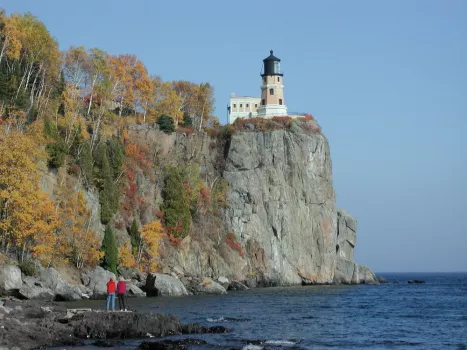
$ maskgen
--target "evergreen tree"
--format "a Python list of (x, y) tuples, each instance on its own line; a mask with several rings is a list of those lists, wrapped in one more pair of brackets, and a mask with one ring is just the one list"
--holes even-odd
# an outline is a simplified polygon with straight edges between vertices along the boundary
[(137, 223), (135, 219), (133, 219), (132, 224), (130, 228), (129, 234), (131, 242), (132, 247), (134, 248), (138, 248), (139, 246), (140, 241), (139, 232), (139, 228)]
[(191, 217), (189, 205), (187, 201), (185, 191), (179, 171), (175, 168), (168, 168), (164, 183), (163, 196), (164, 201), (162, 207), (164, 212), (165, 224), (168, 230), (176, 237), (185, 237), (189, 232), (191, 225)]
[(159, 126), (160, 130), (164, 132), (169, 134), (173, 132), (175, 129), (173, 118), (167, 115), (162, 115), (157, 119), (157, 123)]
[(123, 163), (123, 159), (124, 155), (123, 148), (119, 140), (115, 138), (111, 138), (108, 142), (107, 148), (111, 171), (113, 176), (113, 179), (117, 179), (120, 174)]
[(186, 127), (192, 127), (193, 123), (192, 119), (189, 114), (185, 112), (183, 116), (183, 125)]
[(111, 225), (107, 225), (105, 231), (104, 238), (102, 243), (101, 250), (104, 252), (104, 256), (102, 264), (103, 268), (117, 274), (118, 254), (118, 249), (116, 239), (114, 234), (110, 226)]
[(86, 143), (83, 144), (80, 155), (79, 162), (83, 176), (84, 176), (85, 183), (87, 187), (91, 186), (93, 182), (93, 163), (90, 145), (87, 141)]

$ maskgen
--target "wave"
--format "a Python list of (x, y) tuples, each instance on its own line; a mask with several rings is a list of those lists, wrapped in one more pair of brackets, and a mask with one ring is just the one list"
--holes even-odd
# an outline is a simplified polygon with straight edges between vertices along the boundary
[(269, 340), (265, 341), (265, 344), (276, 345), (295, 345), (296, 343), (296, 342), (285, 340)]
[(262, 347), (257, 345), (249, 344), (247, 345), (246, 345), (241, 349), (244, 350), (261, 350), (264, 348)]
[(241, 318), (225, 317), (222, 317), (218, 318), (207, 318), (206, 321), (209, 322), (243, 322), (250, 321), (250, 319), (246, 318)]

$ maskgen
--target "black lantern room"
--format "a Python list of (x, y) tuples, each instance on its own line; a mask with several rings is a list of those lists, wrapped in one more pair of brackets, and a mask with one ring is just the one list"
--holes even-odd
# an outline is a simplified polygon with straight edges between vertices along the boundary
[(261, 77), (274, 75), (279, 76), (283, 76), (283, 75), (280, 70), (280, 62), (281, 60), (273, 55), (273, 50), (270, 50), (270, 56), (269, 56), (263, 60), (264, 72), (260, 75), (263, 76)]

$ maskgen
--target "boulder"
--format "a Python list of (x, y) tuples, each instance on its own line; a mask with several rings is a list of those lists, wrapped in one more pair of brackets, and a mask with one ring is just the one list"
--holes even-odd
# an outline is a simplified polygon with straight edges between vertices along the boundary
[(185, 285), (189, 291), (196, 295), (203, 295), (210, 294), (221, 295), (227, 293), (226, 289), (221, 285), (210, 278), (206, 277), (204, 279), (193, 277), (191, 280), (187, 279), (182, 279), (182, 281)]
[(70, 301), (83, 299), (82, 298), (85, 291), (82, 286), (74, 285), (67, 283), (56, 269), (52, 268), (45, 269), (41, 268), (39, 271), (39, 276), (40, 286), (46, 289), (50, 289), (54, 295), (54, 300), (59, 301)]
[(55, 295), (51, 289), (43, 287), (43, 286), (39, 279), (34, 277), (26, 276), (23, 279), (23, 283), (22, 287), (18, 290), (18, 297), (31, 300), (42, 300), (51, 301), (55, 299)]
[(369, 267), (362, 265), (356, 264), (358, 273), (358, 282), (356, 283), (365, 284), (379, 284), (379, 282), (376, 276), (371, 270)]
[(127, 294), (128, 296), (141, 297), (145, 297), (146, 295), (146, 293), (141, 290), (137, 285), (130, 283), (127, 286)]
[(22, 286), (21, 271), (18, 266), (8, 265), (0, 265), (0, 294), (5, 295), (15, 295)]
[(378, 279), (379, 283), (384, 284), (388, 283), (388, 282), (385, 278), (381, 276), (377, 276), (377, 281)]
[(139, 272), (138, 269), (134, 268), (120, 267), (119, 266), (117, 270), (119, 274), (119, 275), (124, 277), (125, 280), (137, 279), (138, 277)]
[(220, 284), (227, 290), (230, 284), (229, 280), (225, 277), (224, 276), (220, 276), (219, 278), (218, 276), (217, 282)]
[(189, 295), (188, 291), (180, 280), (169, 275), (160, 274), (156, 273), (152, 273), (148, 275), (146, 282), (146, 290), (147, 296), (178, 296)]
[(426, 282), (423, 280), (410, 280), (409, 279), (408, 284), (423, 284)]
[(240, 282), (236, 281), (232, 281), (229, 286), (228, 289), (228, 290), (232, 290), (237, 291), (245, 290), (249, 289), (246, 285)]
[(93, 269), (89, 269), (82, 272), (82, 281), (84, 285), (90, 290), (90, 299), (105, 299), (107, 295), (107, 284), (111, 276), (116, 282), (116, 277), (114, 273), (106, 270), (99, 266), (98, 266)]
[(257, 285), (257, 281), (255, 276), (248, 276), (244, 282), (243, 283), (249, 288), (255, 288)]

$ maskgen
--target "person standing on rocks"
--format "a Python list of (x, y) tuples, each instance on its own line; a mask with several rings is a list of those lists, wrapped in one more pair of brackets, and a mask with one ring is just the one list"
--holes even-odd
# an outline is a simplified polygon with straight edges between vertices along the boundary
[(125, 303), (126, 283), (123, 277), (121, 275), (117, 284), (117, 294), (118, 298), (119, 306), (120, 311), (127, 311)]
[(115, 299), (116, 285), (112, 276), (111, 276), (109, 281), (107, 284), (107, 291), (106, 310), (108, 311), (110, 307), (110, 302), (112, 306), (112, 311), (115, 311)]

